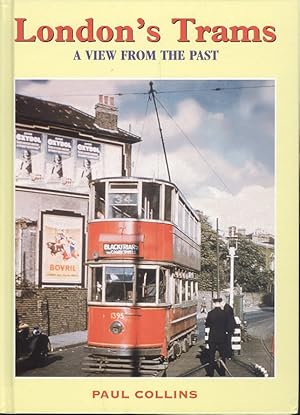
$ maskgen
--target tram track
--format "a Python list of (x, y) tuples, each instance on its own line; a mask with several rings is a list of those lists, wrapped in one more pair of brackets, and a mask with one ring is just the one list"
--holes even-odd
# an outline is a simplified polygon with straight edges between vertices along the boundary
[[(230, 361), (230, 371), (226, 364), (226, 370), (227, 374), (231, 377), (240, 377), (230, 374), (236, 372), (233, 365), (235, 365), (242, 369), (244, 369), (250, 374), (255, 377), (268, 377), (273, 374), (268, 372), (266, 368), (262, 365), (257, 362), (257, 358), (245, 358), (235, 355)], [(205, 370), (208, 365), (207, 363), (205, 364), (197, 365), (197, 366), (179, 374), (175, 377), (188, 377), (197, 376), (197, 372), (201, 370)], [(258, 339), (262, 347), (260, 353), (264, 353), (267, 358), (271, 360), (271, 365), (275, 364), (274, 363), (274, 357), (272, 353), (269, 349), (267, 345), (266, 341), (262, 335)], [(258, 361), (264, 360), (263, 354)], [(271, 372), (274, 370), (271, 366)], [(217, 362), (220, 359), (216, 359)], [(200, 375), (201, 377), (204, 375)], [(251, 342), (251, 336), (250, 339)]]
[(265, 351), (269, 358), (273, 360), (274, 362), (274, 356), (273, 354), (269, 349), (264, 338), (263, 337), (262, 335), (260, 339), (261, 341), (261, 343)]
[[(244, 362), (240, 359), (233, 358), (232, 361), (234, 363), (244, 368), (250, 373), (256, 376), (256, 372), (255, 372), (254, 368), (252, 368), (251, 364)], [(200, 370), (205, 370), (205, 368), (210, 364), (203, 364), (205, 365), (201, 365), (189, 370), (189, 371), (178, 374), (177, 377), (189, 377), (196, 373)], [(225, 370), (229, 376), (230, 377), (234, 377), (231, 373), (226, 365), (225, 366)], [(217, 359), (216, 362), (220, 360), (218, 359)]]
[[(243, 359), (236, 357), (234, 357), (234, 361), (238, 364), (244, 367), (254, 374), (257, 377), (268, 377), (270, 374), (265, 367), (256, 362), (252, 361), (248, 358), (247, 357), (247, 362)], [(267, 345), (264, 337), (260, 335), (259, 340), (263, 351), (267, 357), (267, 358), (271, 359), (271, 367), (272, 365), (271, 371), (273, 372), (274, 357)]]

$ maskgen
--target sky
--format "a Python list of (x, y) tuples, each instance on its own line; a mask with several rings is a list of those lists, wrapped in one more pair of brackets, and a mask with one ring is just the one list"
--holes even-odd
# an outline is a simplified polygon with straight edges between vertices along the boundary
[[(245, 228), (247, 233), (253, 233), (257, 228), (274, 235), (275, 147), (275, 85), (273, 80), (158, 80), (152, 79), (172, 182), (178, 186), (193, 207), (207, 215), (214, 229), (218, 217), (220, 232), (226, 235), (229, 226)], [(22, 94), (69, 105), (94, 116), (98, 95), (113, 95), (118, 109), (118, 127), (142, 137), (142, 142), (133, 146), (132, 175), (136, 176), (168, 179), (166, 165), (153, 100), (149, 100), (149, 80), (100, 80), (16, 80), (16, 93)]]

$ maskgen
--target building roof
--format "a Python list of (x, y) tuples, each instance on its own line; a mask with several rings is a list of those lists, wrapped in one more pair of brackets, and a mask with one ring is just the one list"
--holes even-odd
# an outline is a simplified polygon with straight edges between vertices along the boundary
[(28, 96), (16, 94), (16, 123), (23, 124), (39, 125), (46, 127), (55, 128), (79, 132), (94, 136), (96, 138), (101, 138), (105, 137), (114, 140), (120, 141), (131, 144), (141, 141), (140, 137), (117, 127), (117, 130), (113, 130), (103, 129), (95, 124), (95, 117), (85, 113), (71, 106)]

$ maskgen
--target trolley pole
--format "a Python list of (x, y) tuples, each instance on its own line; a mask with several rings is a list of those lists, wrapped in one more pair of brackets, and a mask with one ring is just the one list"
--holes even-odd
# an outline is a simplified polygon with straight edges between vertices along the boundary
[(165, 161), (168, 175), (168, 180), (171, 181), (171, 177), (169, 168), (167, 156), (165, 146), (162, 130), (159, 117), (156, 101), (156, 100), (153, 87), (153, 83), (152, 81), (148, 84), (150, 84), (150, 89), (149, 93), (152, 96), (156, 114), (158, 125), (160, 133), (161, 140), (164, 154)]

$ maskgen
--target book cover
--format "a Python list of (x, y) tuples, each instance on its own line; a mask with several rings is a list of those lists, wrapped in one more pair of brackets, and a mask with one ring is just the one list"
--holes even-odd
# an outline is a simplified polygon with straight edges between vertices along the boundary
[[(193, 1), (73, 1), (1, 0), (1, 109), (1, 324), (0, 413), (185, 413), (189, 414), (298, 413), (298, 128), (299, 71), (298, 6), (297, 0)], [(213, 342), (212, 308), (219, 308), (217, 296), (234, 308), (235, 319), (230, 338), (228, 322), (224, 330), (233, 353), (229, 354), (225, 340)], [(214, 346), (218, 349), (215, 366), (208, 364)]]

